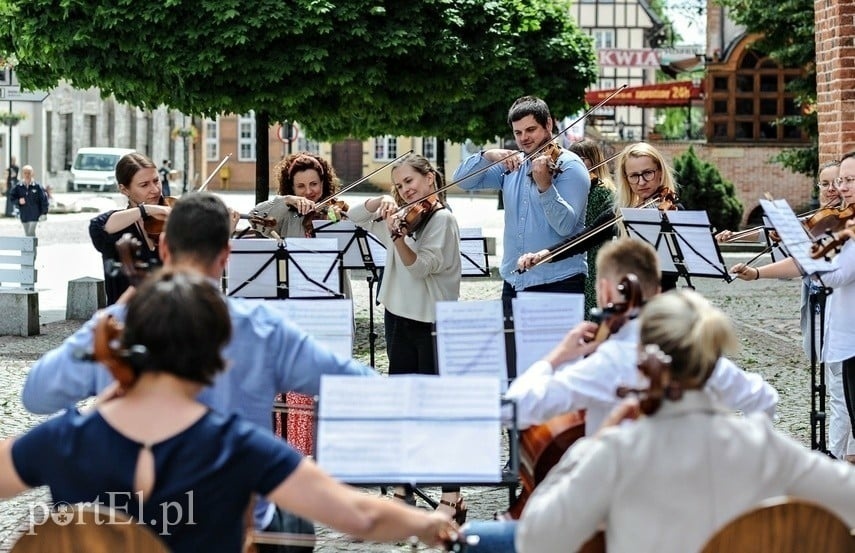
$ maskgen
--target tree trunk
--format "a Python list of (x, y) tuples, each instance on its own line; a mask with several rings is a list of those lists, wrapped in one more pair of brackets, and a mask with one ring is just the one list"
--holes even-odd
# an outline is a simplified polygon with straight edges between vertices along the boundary
[(267, 200), (269, 195), (269, 134), (270, 118), (268, 113), (261, 112), (257, 112), (255, 117), (256, 125), (256, 185), (255, 189), (256, 193), (256, 204), (260, 203)]

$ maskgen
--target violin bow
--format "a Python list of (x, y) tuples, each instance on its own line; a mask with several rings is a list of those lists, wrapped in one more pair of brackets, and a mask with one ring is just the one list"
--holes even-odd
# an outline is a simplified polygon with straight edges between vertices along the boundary
[[(580, 233), (552, 251), (537, 262), (527, 269), (516, 269), (512, 272), (516, 274), (521, 274), (542, 264), (550, 262), (551, 260), (574, 247), (585, 240), (594, 236), (614, 225), (618, 223), (622, 218), (622, 214), (615, 214), (611, 219), (589, 229), (585, 229)], [(588, 171), (591, 172), (619, 157), (620, 152), (603, 161), (591, 167)]]
[(222, 160), (215, 168), (210, 174), (203, 184), (195, 191), (199, 192), (204, 191), (213, 179), (213, 178), (228, 161), (233, 154), (229, 153)]
[[(537, 156), (550, 144), (575, 125), (587, 118), (590, 114), (604, 105), (624, 90), (628, 85), (624, 84), (600, 102), (586, 111), (576, 119), (561, 129), (542, 145), (530, 154), (523, 158), (523, 162)], [(424, 196), (399, 207), (398, 212), (420, 202), (431, 196), (445, 191), (461, 182), (485, 172), (508, 159), (521, 153), (518, 151), (513, 151), (512, 153), (497, 160), (482, 168), (468, 174), (455, 181), (448, 183), (434, 191)]]

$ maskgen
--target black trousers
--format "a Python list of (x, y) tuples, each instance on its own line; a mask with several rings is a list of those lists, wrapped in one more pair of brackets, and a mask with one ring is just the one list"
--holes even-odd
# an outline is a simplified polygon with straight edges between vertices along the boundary
[(845, 401), (851, 424), (853, 429), (855, 429), (855, 356), (842, 361), (842, 375)]

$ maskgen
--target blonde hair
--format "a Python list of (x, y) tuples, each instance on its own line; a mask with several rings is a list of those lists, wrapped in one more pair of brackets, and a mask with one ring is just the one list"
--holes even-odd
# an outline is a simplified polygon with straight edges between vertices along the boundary
[(596, 262), (597, 274), (601, 277), (617, 281), (631, 272), (638, 277), (644, 298), (652, 297), (659, 292), (661, 275), (657, 253), (651, 245), (643, 241), (623, 237), (607, 243), (598, 251)]
[(642, 346), (657, 344), (662, 352), (671, 357), (670, 377), (688, 387), (699, 388), (706, 382), (722, 354), (735, 352), (738, 347), (738, 341), (729, 318), (698, 293), (688, 290), (673, 290), (653, 298), (643, 308), (640, 319), (640, 342)]
[(667, 190), (676, 194), (677, 186), (672, 174), (672, 170), (661, 153), (654, 147), (644, 142), (627, 145), (618, 157), (617, 166), (614, 177), (617, 189), (617, 207), (638, 207), (639, 199), (632, 190), (627, 179), (626, 170), (626, 162), (628, 158), (649, 157), (654, 161), (661, 174), (661, 182), (660, 186), (664, 186)]

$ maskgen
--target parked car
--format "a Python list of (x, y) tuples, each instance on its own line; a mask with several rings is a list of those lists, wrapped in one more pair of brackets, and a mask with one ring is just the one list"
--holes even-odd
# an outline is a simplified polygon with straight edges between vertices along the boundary
[(132, 149), (123, 148), (86, 147), (78, 150), (71, 168), (71, 179), (68, 184), (69, 191), (78, 191), (88, 189), (96, 190), (101, 192), (118, 190), (115, 174), (115, 168), (120, 158), (124, 155), (136, 151)]

